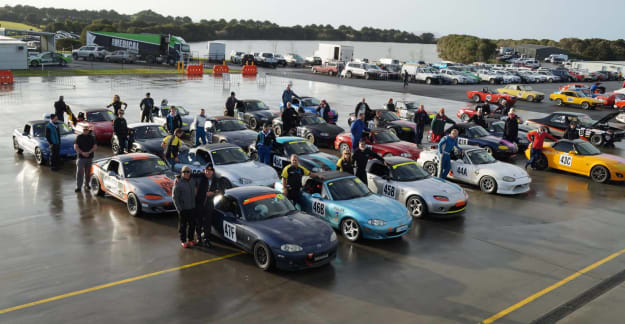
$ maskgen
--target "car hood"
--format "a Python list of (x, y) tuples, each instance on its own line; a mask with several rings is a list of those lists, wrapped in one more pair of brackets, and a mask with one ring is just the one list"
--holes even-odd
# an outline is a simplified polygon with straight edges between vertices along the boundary
[(593, 124), (593, 128), (594, 127), (600, 124), (604, 124), (622, 112), (616, 111), (618, 112), (613, 112), (609, 113), (598, 120)]
[(416, 149), (416, 145), (412, 143), (404, 141), (401, 141), (397, 142), (382, 144), (375, 144), (376, 147), (379, 148), (391, 151), (394, 150), (398, 150), (404, 152), (414, 152), (418, 149)]
[(324, 124), (320, 124), (305, 126), (313, 130), (324, 133), (328, 133), (330, 136), (338, 134), (344, 132), (344, 129), (336, 125), (327, 123), (322, 123)]
[(475, 139), (478, 140), (483, 141), (499, 145), (505, 145), (509, 147), (513, 147), (515, 145), (514, 144), (508, 141), (496, 136), (488, 135), (488, 136), (477, 138)]
[(113, 129), (113, 122), (111, 121), (104, 121), (100, 122), (89, 122), (88, 124), (94, 128), (94, 131), (107, 131), (111, 132)]
[(301, 164), (307, 168), (311, 168), (309, 171), (312, 171), (312, 168), (316, 168), (320, 168), (323, 170), (335, 170), (338, 159), (336, 156), (322, 152), (318, 152), (318, 153), (299, 155), (299, 159)]
[(406, 127), (412, 129), (413, 131), (416, 127), (415, 123), (403, 120), (394, 120), (396, 121), (392, 121), (391, 124), (396, 125), (397, 125), (403, 128)]
[(215, 135), (220, 135), (226, 137), (230, 143), (235, 144), (239, 146), (246, 147), (256, 140), (257, 135), (256, 132), (249, 130), (237, 130), (239, 131), (219, 132)]
[(625, 158), (618, 156), (614, 156), (616, 155), (601, 153), (598, 157), (605, 160), (609, 163), (613, 164), (614, 165), (618, 165), (620, 164), (621, 166), (625, 165)]
[(259, 117), (263, 119), (267, 119), (271, 120), (279, 116), (279, 113), (277, 111), (265, 110), (258, 110), (260, 111), (256, 111), (252, 112), (252, 114)]
[(298, 212), (290, 215), (272, 218), (261, 221), (249, 222), (248, 224), (257, 231), (282, 241), (281, 244), (287, 243), (296, 244), (303, 246), (309, 246), (328, 242), (333, 231), (331, 227), (323, 221), (313, 216), (300, 212)]
[[(349, 200), (335, 201), (335, 204), (341, 207), (349, 210), (344, 212), (347, 215), (355, 217), (360, 217), (361, 220), (372, 218), (388, 221), (394, 221), (406, 217), (406, 209), (402, 204), (394, 200), (375, 194), (371, 194), (367, 196)], [(352, 216), (351, 212), (355, 212)]]
[(160, 155), (163, 151), (161, 144), (162, 144), (163, 140), (164, 139), (158, 138), (151, 138), (153, 139), (148, 139), (136, 140), (135, 143), (140, 144), (144, 151), (151, 153), (156, 153), (154, 154)]
[(262, 181), (268, 179), (275, 179), (277, 182), (277, 174), (273, 168), (257, 161), (248, 161), (248, 162), (220, 165), (214, 165), (215, 170), (219, 173), (220, 176), (225, 176), (231, 179), (239, 179), (242, 177), (247, 178), (253, 181)]
[(125, 180), (133, 187), (133, 191), (140, 197), (146, 194), (153, 194), (160, 195), (164, 197), (172, 195), (172, 188), (175, 181), (166, 174), (162, 174), (158, 175), (138, 178), (130, 178)]
[(464, 190), (458, 185), (440, 178), (436, 177), (428, 177), (428, 178), (411, 182), (406, 182), (405, 185), (412, 187), (416, 187), (423, 194), (427, 194), (431, 196), (438, 195), (447, 196), (451, 196), (450, 198), (454, 199), (458, 198), (458, 195), (464, 198)]
[(524, 177), (529, 177), (529, 174), (523, 169), (517, 166), (512, 164), (499, 161), (493, 163), (485, 164), (478, 165), (479, 169), (487, 169), (495, 172), (495, 174), (498, 178), (502, 178), (504, 176), (511, 176), (515, 178)]

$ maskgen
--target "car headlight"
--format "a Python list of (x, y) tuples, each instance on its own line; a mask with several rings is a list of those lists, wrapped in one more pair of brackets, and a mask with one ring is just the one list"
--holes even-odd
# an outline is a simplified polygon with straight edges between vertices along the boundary
[(281, 246), (281, 250), (285, 252), (298, 252), (303, 250), (304, 249), (300, 246), (295, 244), (284, 244), (282, 245)]
[(247, 178), (242, 177), (238, 179), (241, 184), (251, 184), (252, 182), (252, 180)]
[(330, 237), (330, 241), (333, 242), (337, 240), (337, 236), (335, 232), (333, 230), (332, 233)]
[(445, 196), (442, 196), (437, 195), (433, 196), (434, 199), (438, 201), (449, 201), (449, 198)]
[(508, 176), (504, 176), (503, 179), (504, 181), (509, 182), (514, 182), (515, 180), (515, 178)]
[(321, 132), (320, 135), (321, 136), (325, 137), (329, 136), (329, 133)]
[(376, 219), (369, 219), (368, 222), (369, 225), (378, 226), (382, 226), (386, 225), (386, 222), (384, 220)]

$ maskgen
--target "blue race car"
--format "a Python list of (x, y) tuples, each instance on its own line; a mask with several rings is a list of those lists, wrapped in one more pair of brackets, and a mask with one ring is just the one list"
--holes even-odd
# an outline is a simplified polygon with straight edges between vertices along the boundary
[[(298, 111), (300, 107), (307, 113), (312, 113), (316, 114), (318, 108), (320, 104), (320, 100), (316, 98), (312, 97), (304, 97), (297, 98), (293, 97), (291, 101), (292, 107)], [(336, 124), (339, 116), (337, 111), (331, 108), (329, 119), (329, 123)], [(285, 108), (282, 103), (280, 106), (280, 112), (282, 112)]]
[[(34, 120), (26, 123), (23, 129), (15, 129), (13, 133), (13, 144), (15, 151), (21, 155), (24, 151), (28, 153), (34, 154), (37, 163), (41, 165), (45, 164), (50, 159), (50, 148), (45, 136), (46, 127), (49, 121), (43, 120)], [(77, 153), (73, 146), (76, 136), (70, 128), (65, 124), (58, 122), (57, 126), (59, 130), (61, 139), (60, 156), (61, 159), (67, 159), (71, 160), (76, 159)]]
[[(501, 120), (490, 120), (486, 120), (488, 128), (486, 130), (492, 135), (496, 137), (503, 137), (504, 129), (505, 125), (505, 121)], [(528, 147), (530, 143), (527, 138), (527, 134), (530, 130), (523, 124), (519, 124), (517, 142), (516, 142), (518, 146), (520, 151), (525, 151)]]
[(445, 134), (448, 135), (452, 129), (456, 129), (459, 131), (458, 136), (458, 145), (470, 145), (482, 147), (490, 154), (497, 158), (507, 158), (519, 152), (517, 144), (516, 144), (492, 135), (481, 126), (471, 123), (458, 123), (453, 125), (446, 130)]
[[(273, 167), (280, 171), (287, 165), (290, 164), (290, 155), (297, 154), (299, 158), (300, 164), (312, 172), (328, 171), (337, 169), (336, 163), (338, 162), (338, 158), (333, 155), (321, 152), (317, 147), (305, 139), (300, 137), (283, 136), (285, 137), (278, 137), (272, 150), (272, 161)], [(252, 159), (258, 159), (257, 151), (255, 143), (249, 146), (249, 154)]]
[(257, 266), (263, 270), (268, 270), (275, 266), (282, 269), (294, 270), (318, 267), (328, 264), (335, 258), (338, 244), (336, 234), (333, 229), (324, 222), (313, 216), (297, 210), (286, 197), (277, 191), (268, 187), (250, 186), (225, 190), (225, 194), (215, 197), (215, 212), (212, 218), (212, 225), (218, 236), (227, 242), (251, 254)]
[[(301, 199), (303, 203), (302, 210), (310, 213), (329, 223), (333, 227), (339, 229), (346, 239), (353, 242), (361, 238), (372, 239), (387, 239), (400, 237), (409, 232), (412, 222), (412, 218), (409, 212), (403, 204), (393, 199), (372, 193), (367, 186), (358, 178), (347, 173), (334, 171), (318, 173), (318, 177), (305, 177)], [(276, 183), (275, 189), (279, 190), (283, 189), (281, 183)]]

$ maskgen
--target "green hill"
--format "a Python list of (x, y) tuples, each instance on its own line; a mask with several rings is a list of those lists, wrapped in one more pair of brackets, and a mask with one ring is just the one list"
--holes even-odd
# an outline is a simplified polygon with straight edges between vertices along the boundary
[(41, 31), (41, 29), (40, 28), (25, 24), (21, 23), (0, 20), (0, 28), (22, 29), (29, 30), (37, 31)]

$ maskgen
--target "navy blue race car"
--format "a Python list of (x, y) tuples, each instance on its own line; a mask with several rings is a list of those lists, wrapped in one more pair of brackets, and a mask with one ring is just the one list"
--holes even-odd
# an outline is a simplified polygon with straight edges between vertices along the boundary
[[(278, 137), (272, 149), (272, 163), (273, 167), (280, 171), (290, 163), (290, 155), (297, 154), (299, 158), (299, 163), (310, 171), (315, 172), (337, 170), (336, 164), (339, 160), (336, 156), (326, 153), (321, 152), (317, 147), (303, 138), (297, 137), (291, 137), (285, 136), (283, 137)], [(254, 161), (258, 157), (255, 144), (249, 146), (249, 155)]]
[(459, 131), (458, 136), (458, 145), (472, 145), (481, 147), (496, 158), (506, 158), (519, 152), (518, 147), (516, 143), (512, 143), (499, 137), (491, 135), (481, 126), (471, 123), (458, 123), (451, 126), (446, 130), (445, 134), (448, 135), (452, 129), (456, 129)]
[[(212, 133), (212, 136), (207, 139), (209, 144), (212, 143), (230, 143), (238, 146), (245, 150), (256, 140), (257, 132), (250, 130), (243, 121), (234, 119), (233, 117), (223, 116), (217, 117), (209, 117), (205, 125), (205, 129), (208, 138)], [(191, 140), (195, 145), (195, 134), (193, 131)]]
[[(505, 123), (503, 120), (499, 120), (488, 119), (486, 122), (488, 127), (487, 131), (492, 135), (498, 137), (503, 137), (503, 134)], [(529, 130), (523, 125), (519, 124), (517, 141), (516, 142), (518, 146), (521, 151), (525, 151), (528, 147), (530, 142), (527, 138), (527, 134)]]
[[(142, 152), (147, 153), (151, 153), (160, 157), (163, 156), (163, 150), (161, 145), (164, 139), (168, 134), (164, 128), (164, 127), (156, 123), (133, 123), (128, 125), (128, 127), (130, 134), (127, 147), (129, 153), (137, 153)], [(119, 141), (116, 135), (113, 135), (111, 142), (112, 153), (116, 155), (119, 150)]]
[[(379, 119), (378, 124), (373, 127), (379, 128), (383, 128), (388, 129), (392, 132), (396, 134), (401, 140), (415, 143), (416, 125), (414, 122), (401, 119), (397, 114), (385, 109), (373, 109), (372, 111), (377, 114), (379, 114)], [(353, 113), (351, 113), (348, 120), (348, 124), (351, 126), (352, 122), (355, 121), (356, 117)]]
[(322, 220), (296, 209), (286, 197), (274, 189), (256, 186), (227, 189), (223, 195), (215, 197), (215, 211), (212, 221), (213, 228), (219, 236), (227, 242), (251, 254), (257, 266), (263, 270), (269, 270), (274, 266), (281, 269), (290, 270), (296, 270), (317, 267), (328, 264), (335, 258), (338, 244), (336, 234), (332, 228)]
[[(345, 131), (344, 129), (334, 124), (329, 124), (322, 118), (312, 113), (304, 113), (300, 115), (300, 126), (296, 127), (297, 136), (307, 139), (311, 143), (318, 145), (322, 144), (328, 146), (332, 145), (337, 135)], [(276, 136), (282, 136), (282, 119), (279, 117), (273, 120), (272, 126)]]
[[(292, 98), (291, 103), (293, 108), (299, 111), (301, 107), (302, 112), (312, 113), (316, 113), (318, 108), (320, 104), (320, 100), (316, 98), (312, 97), (304, 97), (306, 96), (298, 98)], [(330, 107), (329, 123), (333, 124), (337, 123), (339, 117), (338, 112)], [(281, 113), (284, 109), (283, 104), (281, 104), (280, 109)]]
[[(34, 154), (37, 163), (41, 165), (45, 164), (50, 159), (50, 148), (45, 135), (46, 128), (49, 121), (43, 120), (34, 120), (26, 123), (22, 129), (15, 129), (13, 133), (13, 147), (18, 154), (27, 153)], [(61, 139), (60, 154), (60, 159), (76, 159), (77, 153), (73, 147), (76, 136), (70, 128), (65, 124), (57, 122), (57, 127), (59, 130)]]

